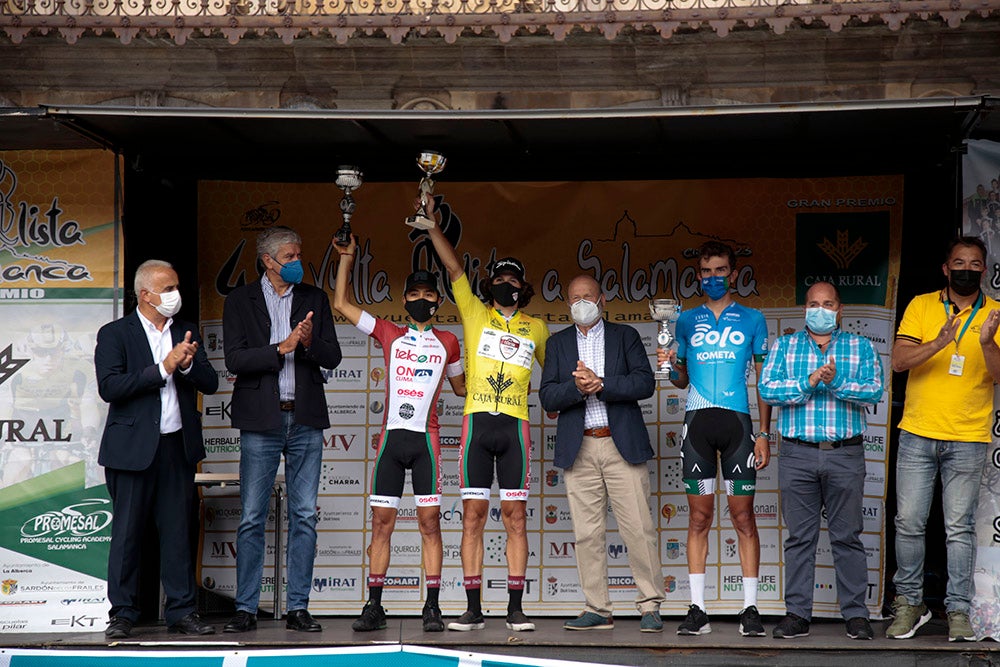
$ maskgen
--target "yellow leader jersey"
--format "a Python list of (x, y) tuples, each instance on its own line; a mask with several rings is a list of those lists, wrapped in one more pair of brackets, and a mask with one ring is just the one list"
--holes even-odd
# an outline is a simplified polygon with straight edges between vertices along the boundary
[[(951, 343), (922, 364), (909, 370), (903, 415), (899, 427), (919, 436), (940, 440), (967, 442), (989, 442), (992, 420), (993, 390), (994, 382), (987, 369), (979, 340), (981, 327), (988, 313), (994, 309), (1000, 309), (1000, 303), (982, 293), (977, 302), (956, 314), (960, 322), (956, 336), (957, 342)], [(917, 296), (907, 306), (895, 337), (920, 344), (935, 339), (946, 322), (950, 307), (944, 300), (940, 291)], [(961, 375), (951, 373), (953, 354), (962, 358)], [(963, 335), (959, 336), (974, 311), (975, 315)]]
[(485, 304), (473, 294), (467, 277), (463, 274), (452, 283), (454, 297), (462, 318), (463, 328), (467, 394), (463, 414), (482, 412), (498, 412), (524, 420), (528, 419), (528, 395), (533, 361), (543, 364), (548, 331), (544, 322), (518, 311), (508, 320), (495, 309)]

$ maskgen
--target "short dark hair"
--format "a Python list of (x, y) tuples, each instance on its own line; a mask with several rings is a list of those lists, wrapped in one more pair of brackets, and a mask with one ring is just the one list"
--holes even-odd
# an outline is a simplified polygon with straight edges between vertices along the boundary
[(980, 238), (971, 236), (960, 236), (952, 239), (946, 246), (945, 258), (945, 264), (950, 259), (953, 251), (957, 246), (971, 247), (975, 247), (979, 249), (982, 254), (983, 260), (985, 262), (988, 254), (987, 249), (984, 243)]
[(736, 257), (733, 248), (727, 244), (717, 241), (707, 241), (700, 246), (698, 255), (700, 264), (701, 259), (706, 259), (712, 257), (724, 257), (728, 259), (730, 270), (736, 269)]
[[(521, 286), (517, 304), (518, 309), (522, 309), (528, 305), (535, 292), (531, 283), (521, 281)], [(492, 283), (492, 278), (482, 278), (479, 284), (481, 294), (484, 301), (489, 304), (493, 303), (493, 297), (491, 289)]]

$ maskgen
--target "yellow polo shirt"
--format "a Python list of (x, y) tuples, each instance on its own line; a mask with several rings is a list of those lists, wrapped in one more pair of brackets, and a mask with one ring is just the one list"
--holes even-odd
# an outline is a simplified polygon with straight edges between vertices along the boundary
[[(1000, 308), (999, 302), (982, 294), (980, 308), (958, 343), (951, 343), (922, 364), (909, 370), (903, 415), (899, 427), (917, 435), (933, 439), (969, 442), (989, 442), (991, 438), (993, 395), (994, 382), (987, 369), (979, 339), (982, 324), (991, 310)], [(907, 306), (895, 338), (919, 344), (936, 338), (948, 318), (942, 291), (917, 296)], [(958, 376), (948, 373), (955, 353), (965, 357), (962, 375)], [(975, 308), (974, 304), (959, 312), (958, 337)], [(1000, 332), (995, 340), (1000, 341)]]

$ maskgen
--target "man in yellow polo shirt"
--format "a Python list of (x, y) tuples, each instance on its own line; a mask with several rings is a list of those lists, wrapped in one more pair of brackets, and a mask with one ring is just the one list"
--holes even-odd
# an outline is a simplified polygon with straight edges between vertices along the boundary
[(908, 639), (932, 616), (923, 601), (925, 532), (936, 476), (940, 472), (947, 547), (947, 585), (945, 601), (949, 627), (949, 641), (975, 641), (968, 615), (973, 594), (973, 570), (975, 559), (975, 520), (981, 477), (990, 438), (994, 382), (1000, 381), (1000, 348), (997, 343), (1000, 304), (983, 293), (980, 286), (986, 263), (986, 249), (981, 239), (963, 236), (949, 243), (942, 270), (949, 284), (941, 291), (916, 296), (907, 307), (898, 329), (891, 362), (895, 372), (909, 371), (896, 468), (897, 500), (896, 530), (895, 619), (886, 632), (889, 638)]

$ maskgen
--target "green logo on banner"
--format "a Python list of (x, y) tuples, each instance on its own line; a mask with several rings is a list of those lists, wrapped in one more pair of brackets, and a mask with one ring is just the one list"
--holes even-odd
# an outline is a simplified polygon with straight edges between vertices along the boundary
[(839, 289), (843, 303), (885, 305), (889, 264), (889, 239), (890, 219), (888, 211), (851, 213), (801, 213), (796, 216), (796, 298), (798, 303), (804, 303), (806, 292), (812, 284), (822, 281), (830, 282)]
[(85, 464), (80, 462), (0, 490), (0, 547), (102, 579), (106, 577), (112, 518), (112, 507), (105, 485), (85, 488)]

